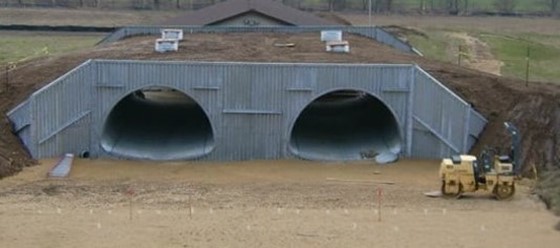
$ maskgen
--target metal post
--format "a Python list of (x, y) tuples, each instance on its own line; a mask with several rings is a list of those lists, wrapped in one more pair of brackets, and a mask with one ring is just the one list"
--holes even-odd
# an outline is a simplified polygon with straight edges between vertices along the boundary
[(462, 46), (460, 44), (458, 47), (458, 66), (461, 66), (462, 50)]
[[(16, 63), (17, 62), (10, 62), (6, 65), (5, 78), (5, 87), (6, 91), (8, 91), (10, 87), (10, 80), (9, 73), (13, 70), (15, 70), (17, 66)], [(24, 60), (19, 60), (22, 61)]]
[(6, 92), (8, 91), (9, 87), (9, 76), (10, 66), (11, 68), (10, 64), (7, 64), (5, 70), (5, 88)]
[(527, 46), (526, 61), (526, 69), (525, 74), (526, 87), (528, 87), (529, 79), (530, 62), (530, 45)]
[(370, 26), (371, 28), (372, 24), (372, 11), (371, 9), (372, 5), (371, 1), (373, 0), (368, 0), (368, 26)]
[(380, 187), (378, 187), (377, 190), (377, 202), (378, 218), (378, 222), (381, 222), (382, 218), (381, 217), (382, 201), (383, 193), (383, 189)]

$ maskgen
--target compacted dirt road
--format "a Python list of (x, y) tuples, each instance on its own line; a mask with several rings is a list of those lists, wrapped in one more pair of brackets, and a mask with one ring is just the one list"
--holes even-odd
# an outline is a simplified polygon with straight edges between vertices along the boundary
[[(470, 194), (458, 200), (449, 200), (423, 197), (424, 192), (438, 189), (438, 161), (401, 161), (392, 165), (379, 166), (365, 162), (345, 163), (326, 163), (299, 161), (259, 161), (220, 163), (198, 162), (163, 163), (99, 160), (77, 160), (69, 178), (58, 180), (44, 178), (47, 171), (56, 160), (43, 160), (39, 166), (26, 168), (18, 175), (0, 180), (0, 247), (263, 247), (531, 247), (556, 247), (560, 241), (560, 233), (553, 228), (559, 222), (530, 191), (530, 181), (521, 182), (515, 197), (512, 201), (496, 201), (485, 193)], [(380, 210), (378, 206), (378, 192), (382, 193)]]

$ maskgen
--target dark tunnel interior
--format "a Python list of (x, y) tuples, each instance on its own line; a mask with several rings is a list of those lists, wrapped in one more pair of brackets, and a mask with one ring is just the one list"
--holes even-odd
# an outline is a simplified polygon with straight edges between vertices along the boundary
[(289, 145), (290, 151), (296, 156), (304, 159), (315, 160), (358, 160), (372, 158), (380, 154), (392, 153), (396, 154), (400, 153), (401, 141), (398, 124), (395, 117), (386, 105), (375, 97), (360, 91), (343, 90), (329, 93), (318, 98), (305, 107), (296, 120), (291, 130)]
[(210, 153), (214, 146), (214, 140), (212, 128), (209, 119), (201, 107), (191, 98), (181, 92), (166, 88), (149, 88), (132, 93), (119, 101), (108, 116), (103, 128), (101, 140), (101, 146), (107, 153), (119, 157), (135, 159), (160, 160), (177, 160), (194, 159)]

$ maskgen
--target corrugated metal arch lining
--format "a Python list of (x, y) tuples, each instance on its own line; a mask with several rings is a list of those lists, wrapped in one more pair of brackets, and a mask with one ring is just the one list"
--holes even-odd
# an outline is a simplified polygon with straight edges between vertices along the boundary
[(289, 149), (291, 153), (303, 159), (318, 160), (357, 160), (369, 157), (374, 157), (379, 154), (388, 153), (398, 154), (401, 150), (402, 140), (398, 121), (390, 107), (379, 98), (372, 94), (356, 90), (334, 90), (321, 95), (310, 102), (300, 113), (294, 122), (290, 131)]
[(147, 88), (135, 91), (119, 100), (111, 110), (104, 122), (101, 138), (101, 147), (108, 153), (118, 157), (155, 160), (173, 160), (192, 159), (204, 156), (210, 153), (215, 146), (213, 129), (208, 116), (199, 104), (185, 93), (177, 90), (164, 87), (157, 88)]

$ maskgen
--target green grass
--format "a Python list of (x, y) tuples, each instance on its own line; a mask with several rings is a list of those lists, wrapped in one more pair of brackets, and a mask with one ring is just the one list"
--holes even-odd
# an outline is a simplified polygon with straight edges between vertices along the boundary
[(80, 36), (76, 35), (54, 34), (39, 33), (3, 32), (0, 36), (0, 65), (4, 65), (10, 63), (19, 63), (34, 58), (45, 56), (57, 55), (94, 46), (98, 41), (102, 39), (102, 35), (92, 35)]
[(449, 62), (457, 63), (457, 54), (459, 45), (464, 45), (464, 41), (460, 39), (448, 36), (449, 32), (442, 30), (428, 30), (423, 32), (427, 37), (416, 35), (412, 35), (407, 37), (409, 41), (413, 46), (417, 48), (423, 53), (425, 57), (432, 59)]
[(517, 35), (520, 39), (523, 39), (528, 41), (540, 43), (545, 45), (552, 46), (559, 48), (560, 48), (560, 34), (552, 35), (541, 34), (531, 33), (521, 33)]
[(560, 62), (560, 45), (553, 45), (557, 42), (560, 43), (560, 37), (549, 36), (547, 42), (541, 42), (539, 38), (544, 35), (534, 35), (528, 39), (524, 39), (522, 35), (516, 37), (512, 37), (503, 35), (496, 35), (482, 34), (478, 36), (490, 46), (493, 54), (500, 60), (504, 62), (502, 69), (502, 73), (506, 76), (510, 76), (524, 79), (525, 75), (527, 62), (526, 60), (528, 47), (530, 49), (529, 60), (529, 79), (539, 81), (560, 82), (560, 70), (558, 70)]
[(530, 47), (529, 74), (529, 80), (534, 81), (543, 81), (547, 82), (560, 83), (560, 34), (551, 35), (531, 33), (511, 33), (491, 34), (473, 29), (468, 30), (462, 29), (427, 29), (421, 30), (427, 37), (412, 34), (406, 37), (412, 45), (420, 50), (427, 58), (453, 63), (457, 63), (458, 45), (464, 45), (462, 39), (449, 37), (450, 33), (466, 32), (471, 36), (475, 37), (488, 44), (494, 57), (504, 63), (501, 69), (502, 76), (525, 79), (527, 62), (526, 58), (527, 54), (527, 48)]

